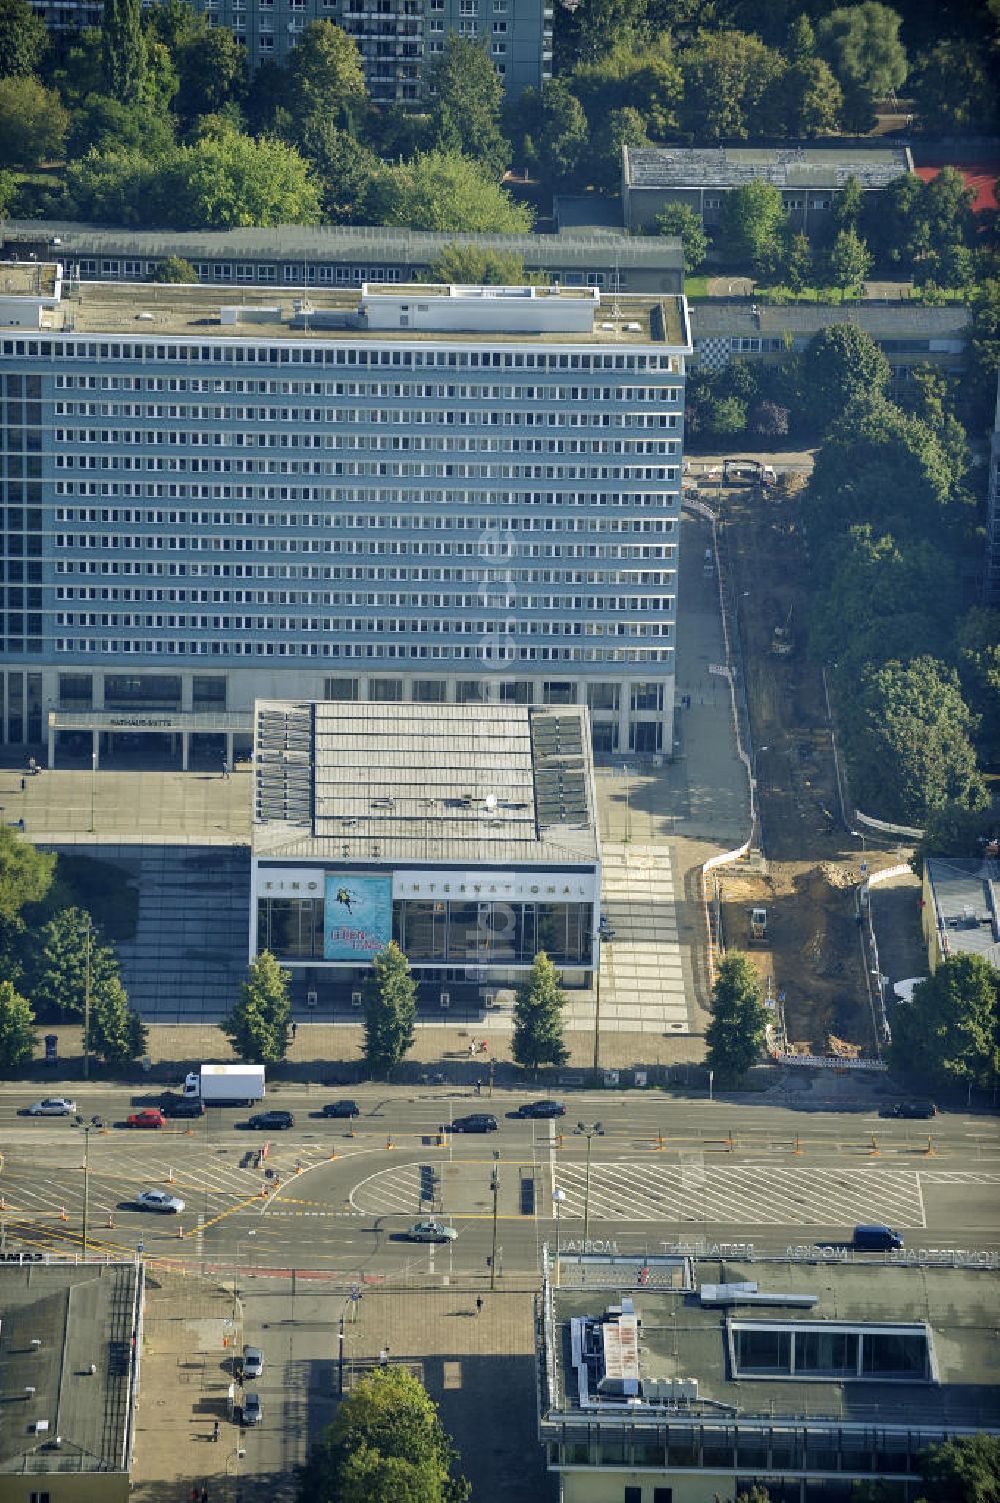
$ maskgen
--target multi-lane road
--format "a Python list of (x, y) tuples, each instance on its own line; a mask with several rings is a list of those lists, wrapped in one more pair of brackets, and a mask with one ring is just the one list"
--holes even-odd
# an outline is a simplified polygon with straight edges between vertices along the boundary
[[(82, 1251), (85, 1229), (88, 1251), (155, 1256), (215, 1269), (328, 1271), (346, 1277), (482, 1273), (494, 1244), (493, 1172), (498, 1174), (495, 1232), (498, 1270), (523, 1274), (536, 1271), (542, 1242), (580, 1250), (586, 1221), (590, 1241), (639, 1254), (670, 1245), (751, 1242), (762, 1251), (847, 1238), (857, 1221), (885, 1221), (903, 1232), (908, 1247), (1000, 1250), (1000, 1125), (995, 1118), (954, 1112), (926, 1122), (882, 1121), (874, 1112), (836, 1113), (677, 1099), (659, 1093), (587, 1094), (566, 1097), (566, 1118), (530, 1121), (507, 1116), (527, 1096), (499, 1091), (492, 1100), (443, 1091), (418, 1094), (369, 1086), (356, 1093), (362, 1114), (353, 1123), (322, 1118), (320, 1088), (283, 1088), (268, 1099), (295, 1112), (293, 1130), (266, 1134), (240, 1129), (248, 1113), (214, 1108), (202, 1120), (170, 1122), (164, 1131), (130, 1131), (119, 1125), (85, 1134), (70, 1120), (23, 1116), (33, 1096), (18, 1086), (0, 1090), (0, 1232), (5, 1250)], [(75, 1091), (82, 1115), (122, 1124), (135, 1099), (125, 1090), (96, 1086)], [(409, 1242), (403, 1237), (408, 1224), (431, 1214), (456, 1227), (457, 1240), (438, 1247)], [(138, 1191), (165, 1189), (186, 1203), (177, 1217), (140, 1213), (131, 1203)], [(501, 1125), (497, 1133), (467, 1136), (447, 1131), (450, 1118), (475, 1110), (492, 1111)], [(587, 1142), (576, 1124), (602, 1125), (591, 1141), (588, 1179)]]

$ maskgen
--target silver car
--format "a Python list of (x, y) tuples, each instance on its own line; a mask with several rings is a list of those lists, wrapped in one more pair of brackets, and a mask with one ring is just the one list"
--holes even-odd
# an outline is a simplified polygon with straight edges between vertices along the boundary
[(435, 1243), (449, 1242), (457, 1239), (458, 1232), (455, 1228), (433, 1220), (427, 1220), (411, 1225), (406, 1234), (409, 1240), (413, 1241)]
[(242, 1418), (244, 1426), (251, 1427), (260, 1425), (262, 1421), (262, 1410), (260, 1396), (256, 1390), (249, 1390), (243, 1395), (242, 1406)]
[(33, 1116), (47, 1115), (58, 1116), (75, 1115), (77, 1111), (77, 1103), (69, 1098), (46, 1098), (31, 1105), (27, 1110), (27, 1114)]
[(244, 1345), (241, 1366), (241, 1377), (244, 1382), (260, 1378), (263, 1370), (263, 1353), (261, 1349), (248, 1345)]
[(172, 1214), (179, 1214), (185, 1210), (185, 1200), (160, 1190), (145, 1190), (136, 1197), (135, 1204), (138, 1210)]

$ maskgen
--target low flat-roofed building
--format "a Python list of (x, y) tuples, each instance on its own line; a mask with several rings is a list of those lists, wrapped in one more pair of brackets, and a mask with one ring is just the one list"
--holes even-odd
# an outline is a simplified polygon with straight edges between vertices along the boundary
[(546, 950), (568, 985), (584, 985), (596, 959), (600, 884), (600, 855), (587, 710), (578, 706), (537, 708), (515, 703), (260, 702), (255, 713), (251, 955), (267, 948), (314, 992), (314, 1003), (364, 976), (374, 955), (395, 938), (432, 1001), (448, 1006), (451, 982), (508, 984), (524, 977), (539, 950)]
[(930, 857), (924, 860), (921, 915), (930, 971), (934, 972), (940, 962), (960, 954), (978, 954), (1000, 971), (1000, 861), (988, 859), (960, 859)]
[(129, 1498), (134, 1416), (141, 1351), (143, 1272), (135, 1263), (78, 1264), (23, 1261), (0, 1263), (0, 1503), (124, 1503)]
[(814, 143), (767, 146), (623, 147), (622, 194), (626, 227), (633, 232), (653, 229), (657, 215), (669, 204), (682, 203), (695, 210), (707, 228), (718, 224), (725, 194), (752, 181), (765, 181), (778, 187), (794, 228), (812, 236), (829, 225), (833, 201), (852, 177), (865, 194), (881, 192), (896, 179), (914, 170), (909, 149), (899, 144), (838, 142), (827, 145)]
[(319, 226), (244, 227), (225, 231), (153, 229), (90, 225), (71, 221), (6, 220), (0, 232), (0, 251), (5, 259), (61, 259), (70, 279), (145, 282), (164, 258), (181, 257), (193, 266), (201, 283), (270, 286), (277, 288), (357, 287), (370, 282), (406, 283), (427, 274), (444, 249), (455, 244), (521, 258), (528, 273), (545, 273), (564, 286), (593, 286), (609, 291), (681, 294), (683, 290), (683, 255), (679, 237), (634, 237), (623, 232), (620, 210), (596, 195), (589, 196), (602, 223), (580, 223), (560, 234), (497, 234), (423, 231), (400, 227), (323, 225)]
[(918, 1456), (929, 1445), (977, 1430), (1000, 1434), (1000, 1338), (995, 1321), (996, 1273), (986, 1268), (878, 1261), (693, 1260), (690, 1286), (662, 1258), (632, 1263), (590, 1256), (564, 1272), (563, 1288), (546, 1282), (543, 1294), (540, 1433), (551, 1469), (559, 1472), (563, 1503), (702, 1503), (762, 1486), (776, 1503), (847, 1503), (858, 1480), (873, 1479), (895, 1484), (904, 1503), (920, 1495)]
[(780, 306), (736, 300), (714, 299), (690, 306), (695, 366), (701, 370), (720, 371), (733, 359), (779, 361), (789, 353), (801, 352), (817, 332), (834, 323), (850, 324), (867, 331), (885, 353), (897, 388), (910, 380), (914, 369), (928, 364), (950, 371), (962, 367), (970, 322), (969, 308), (956, 304), (934, 308), (907, 302), (887, 303), (863, 302), (846, 307), (842, 305), (794, 303)]

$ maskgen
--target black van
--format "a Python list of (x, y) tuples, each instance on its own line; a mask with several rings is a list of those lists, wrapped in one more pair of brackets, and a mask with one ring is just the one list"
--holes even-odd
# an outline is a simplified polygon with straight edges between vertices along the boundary
[(853, 1239), (853, 1246), (856, 1250), (877, 1251), (900, 1250), (904, 1245), (902, 1237), (886, 1225), (879, 1224), (855, 1225)]

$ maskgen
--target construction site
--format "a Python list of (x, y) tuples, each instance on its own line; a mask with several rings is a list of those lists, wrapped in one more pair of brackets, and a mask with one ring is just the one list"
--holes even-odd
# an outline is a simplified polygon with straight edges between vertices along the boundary
[(807, 565), (796, 497), (805, 483), (801, 473), (790, 472), (776, 480), (772, 469), (758, 461), (731, 460), (706, 471), (699, 484), (700, 496), (717, 514), (721, 578), (730, 631), (743, 733), (755, 778), (757, 816), (751, 850), (744, 859), (711, 873), (710, 892), (724, 947), (746, 951), (758, 969), (766, 997), (773, 1003), (777, 1036), (787, 1053), (853, 1058), (877, 1049), (877, 1034), (856, 906), (863, 861), (876, 869), (901, 859), (894, 847), (864, 851), (839, 790), (833, 728), (822, 670), (806, 654)]

